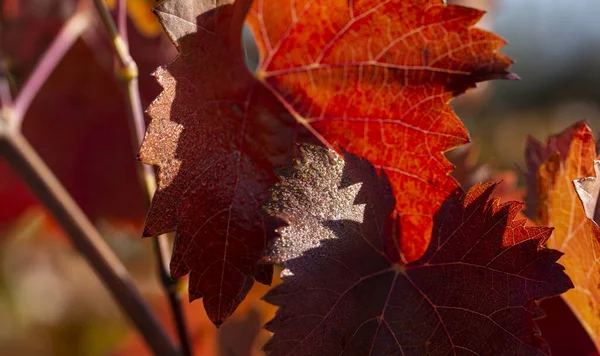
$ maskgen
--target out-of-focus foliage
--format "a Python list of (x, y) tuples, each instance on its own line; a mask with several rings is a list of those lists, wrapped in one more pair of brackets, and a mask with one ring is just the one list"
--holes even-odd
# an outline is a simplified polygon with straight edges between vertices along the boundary
[[(162, 28), (150, 10), (150, 9), (157, 4), (155, 0), (129, 0), (126, 2), (127, 12), (129, 17), (132, 21), (137, 31), (138, 32), (146, 37), (155, 37), (162, 34)], [(116, 4), (116, 0), (105, 0), (109, 8), (113, 9)]]
[[(144, 217), (145, 209), (135, 170), (134, 149), (131, 145), (124, 96), (115, 74), (114, 62), (103, 31), (88, 0), (70, 1), (51, 0), (24, 2), (4, 2), (0, 40), (2, 45), (4, 66), (14, 94), (19, 92), (38, 61), (69, 16), (78, 11), (86, 14), (90, 27), (70, 49), (37, 94), (24, 119), (22, 131), (91, 219), (102, 218), (133, 219), (139, 221)], [(149, 73), (160, 64), (173, 58), (174, 54), (169, 40), (161, 33), (149, 38), (137, 31), (131, 20), (128, 25), (131, 51), (141, 73)], [(0, 162), (0, 174), (9, 184), (7, 188), (11, 204), (0, 209), (0, 225), (19, 214), (35, 201), (4, 162)], [(159, 88), (148, 75), (140, 75), (140, 86), (142, 101), (145, 106), (159, 93)], [(147, 17), (150, 24), (159, 25), (153, 17)], [(146, 3), (148, 13), (151, 5)]]
[[(545, 144), (530, 139), (526, 149), (528, 202), (532, 217), (538, 223), (555, 227), (552, 237), (548, 242), (549, 246), (559, 250), (565, 254), (561, 260), (576, 287), (562, 296), (576, 314), (596, 345), (600, 345), (600, 322), (598, 318), (600, 306), (597, 301), (600, 294), (600, 271), (598, 267), (600, 251), (600, 227), (592, 220), (598, 196), (597, 189), (593, 197), (586, 193), (581, 194), (590, 198), (585, 209), (577, 194), (573, 181), (580, 178), (593, 177), (594, 171), (594, 161), (597, 157), (595, 140), (588, 126), (580, 122), (553, 136), (549, 137)], [(591, 183), (593, 178), (587, 178), (587, 182)]]

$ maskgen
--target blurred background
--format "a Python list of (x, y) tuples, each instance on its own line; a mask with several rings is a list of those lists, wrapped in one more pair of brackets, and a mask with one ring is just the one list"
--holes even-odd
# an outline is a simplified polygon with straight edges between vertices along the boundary
[(524, 141), (527, 135), (544, 140), (550, 134), (557, 133), (576, 121), (587, 120), (595, 132), (600, 128), (600, 22), (596, 19), (600, 12), (600, 2), (593, 0), (492, 0), (488, 1), (474, 0), (454, 1), (467, 4), (473, 7), (486, 9), (490, 12), (483, 19), (483, 26), (491, 28), (510, 43), (501, 51), (516, 61), (511, 69), (523, 79), (517, 82), (496, 81), (455, 101), (455, 108), (469, 130), (473, 141), (482, 150), (482, 160), (495, 163), (498, 167), (514, 169), (515, 164), (522, 166)]
[[(600, 128), (600, 2), (596, 0), (451, 0), (489, 11), (480, 24), (510, 41), (502, 51), (517, 61), (512, 69), (522, 77), (521, 81), (487, 83), (452, 102), (470, 132), (473, 141), (471, 153), (453, 156), (459, 168), (472, 174), (477, 162), (486, 164), (486, 171), (475, 178), (504, 177), (511, 189), (507, 196), (520, 197), (518, 166), (523, 166), (523, 148), (527, 134), (542, 139), (580, 120), (587, 120), (596, 132)], [(90, 18), (90, 27), (69, 51), (35, 98), (24, 120), (23, 132), (94, 222), (129, 270), (146, 299), (150, 301), (167, 328), (173, 331), (167, 303), (157, 279), (157, 268), (150, 239), (140, 239), (145, 209), (135, 171), (134, 148), (130, 146), (125, 107), (118, 83), (114, 80), (114, 66), (103, 29), (95, 18)], [(69, 239), (0, 156), (0, 355), (145, 355), (149, 353), (84, 259), (73, 249)], [(68, 17), (90, 2), (83, 0), (0, 0), (0, 53), (3, 67), (9, 76), (12, 93), (17, 93)], [(231, 319), (217, 331), (204, 314), (201, 302), (184, 303), (196, 355), (260, 356), (260, 347), (269, 335), (259, 327), (272, 317), (274, 309), (259, 300), (268, 287), (258, 285)], [(152, 0), (127, 0), (130, 49), (140, 69), (140, 84), (143, 106), (147, 106), (161, 90), (149, 75), (156, 67), (173, 59), (177, 54), (151, 13)], [(555, 355), (593, 355), (593, 347), (568, 310), (558, 301), (548, 301), (545, 309), (556, 309), (541, 325), (543, 334), (551, 343)], [(256, 62), (249, 50), (249, 62)]]

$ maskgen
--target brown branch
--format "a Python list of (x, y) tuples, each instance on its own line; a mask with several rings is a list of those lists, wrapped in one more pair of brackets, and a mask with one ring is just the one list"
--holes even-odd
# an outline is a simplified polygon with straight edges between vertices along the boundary
[(87, 259), (120, 306), (124, 313), (129, 317), (140, 332), (153, 352), (158, 355), (179, 355), (178, 351), (147, 304), (138, 291), (125, 268), (111, 250), (95, 228), (69, 194), (18, 130), (11, 129), (14, 125), (7, 125), (10, 118), (4, 117), (0, 122), (0, 152), (4, 154), (13, 167), (24, 179), (40, 200), (51, 212), (55, 218), (71, 237), (75, 246)]
[(124, 40), (120, 35), (110, 13), (103, 0), (94, 0), (95, 6), (99, 14), (103, 24), (107, 31), (111, 41), (110, 42), (117, 59), (120, 63), (121, 68), (129, 72), (128, 74), (133, 77), (137, 77), (137, 65), (130, 55), (126, 44)]
[(16, 100), (13, 102), (3, 66), (0, 78), (0, 154), (4, 154), (17, 172), (21, 174), (42, 203), (44, 203), (71, 238), (75, 246), (85, 257), (116, 300), (125, 314), (129, 317), (140, 332), (151, 350), (156, 354), (165, 355), (179, 355), (179, 351), (175, 347), (157, 319), (134, 285), (125, 268), (114, 254), (88, 219), (20, 132), (20, 125), (31, 103), (47, 79), (66, 53), (85, 30), (90, 26), (89, 12), (78, 11), (67, 21), (28, 79)]
[(117, 25), (120, 37), (121, 37), (128, 48), (128, 42), (127, 19), (127, 11), (126, 0), (117, 0), (117, 21), (118, 25)]
[[(12, 108), (12, 98), (8, 81), (4, 75), (0, 76), (0, 107), (5, 108)], [(1, 69), (0, 72), (1, 74)]]
[[(95, 0), (95, 4), (110, 37), (114, 52), (121, 67), (119, 79), (123, 82), (128, 114), (132, 145), (136, 156), (138, 149), (141, 145), (146, 129), (138, 85), (138, 70), (135, 62), (129, 53), (126, 35), (126, 25), (125, 2), (121, 0), (117, 1), (117, 17), (119, 21), (119, 27), (117, 28), (106, 6), (102, 0)], [(171, 278), (169, 262), (170, 257), (168, 235), (160, 235), (154, 239), (154, 251), (159, 262), (158, 267), (160, 280), (167, 295), (179, 338), (183, 355), (187, 356), (191, 355), (191, 347), (184, 314), (182, 310), (180, 288), (178, 288), (178, 281)], [(152, 198), (156, 189), (156, 177), (153, 167), (139, 163), (137, 169), (140, 183), (144, 190), (146, 205), (150, 206)]]
[[(13, 101), (7, 74), (6, 71), (7, 71), (3, 52), (0, 46), (0, 108), (4, 110), (12, 110)], [(0, 22), (0, 32), (2, 29), (2, 25)]]

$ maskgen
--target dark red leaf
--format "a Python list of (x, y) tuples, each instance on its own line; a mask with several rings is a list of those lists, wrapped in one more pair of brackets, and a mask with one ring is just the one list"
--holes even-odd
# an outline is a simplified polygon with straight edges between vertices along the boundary
[(271, 214), (290, 224), (282, 228), (269, 253), (272, 261), (285, 264), (284, 282), (266, 295), (265, 299), (281, 308), (267, 327), (275, 335), (265, 348), (270, 355), (467, 355), (550, 355), (549, 346), (540, 336), (534, 320), (544, 314), (534, 301), (562, 293), (573, 286), (557, 261), (562, 253), (542, 247), (553, 229), (544, 227), (525, 227), (525, 220), (514, 220), (523, 204), (515, 202), (501, 204), (491, 197), (495, 184), (477, 185), (465, 194), (459, 193), (448, 198), (435, 216), (431, 245), (419, 260), (402, 266), (386, 252), (388, 236), (384, 224), (388, 213), (393, 209), (394, 201), (386, 174), (379, 175), (370, 163), (347, 153), (343, 160), (333, 151), (305, 145), (301, 158), (293, 169), (284, 170), (265, 208)]
[(581, 323), (561, 297), (557, 296), (543, 301), (540, 305), (546, 313), (546, 317), (536, 321), (544, 337), (547, 341), (551, 348), (553, 356), (571, 356), (575, 355), (588, 356), (597, 356), (599, 355), (595, 348), (594, 344)]

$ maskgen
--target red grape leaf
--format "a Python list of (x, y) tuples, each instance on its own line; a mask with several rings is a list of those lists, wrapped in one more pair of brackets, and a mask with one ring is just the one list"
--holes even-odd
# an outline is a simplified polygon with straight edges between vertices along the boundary
[(18, 217), (29, 207), (38, 203), (31, 193), (28, 188), (16, 174), (12, 172), (12, 169), (4, 157), (0, 157), (0, 201), (10, 202), (10, 204), (0, 204), (0, 232), (10, 222)]
[(284, 282), (270, 291), (264, 299), (280, 307), (275, 317), (266, 327), (275, 334), (265, 348), (270, 355), (446, 355), (450, 354), (513, 355), (549, 355), (549, 348), (541, 337), (533, 320), (544, 314), (534, 301), (562, 293), (573, 286), (557, 261), (562, 253), (542, 247), (553, 229), (544, 227), (525, 227), (525, 220), (514, 220), (522, 205), (516, 202), (501, 204), (491, 197), (495, 184), (476, 185), (467, 194), (455, 193), (447, 199), (435, 216), (431, 244), (419, 260), (402, 266), (386, 252), (386, 217), (393, 208), (394, 199), (385, 173), (380, 176), (369, 162), (346, 153), (343, 160), (333, 151), (311, 146), (302, 146), (302, 157), (293, 168), (282, 170), (281, 181), (273, 189), (271, 197), (264, 210), (290, 224), (279, 229), (280, 236), (269, 249), (270, 260), (286, 266)]
[[(139, 155), (143, 162), (159, 166), (159, 185), (147, 217), (144, 235), (149, 236), (177, 230), (170, 270), (174, 278), (190, 273), (189, 292), (190, 300), (202, 297), (208, 316), (218, 325), (234, 311), (252, 285), (256, 264), (266, 246), (266, 229), (258, 207), (266, 195), (267, 187), (276, 181), (272, 168), (289, 162), (292, 156), (297, 124), (281, 104), (247, 70), (241, 50), (241, 30), (246, 10), (243, 3), (217, 8), (196, 1), (183, 7), (177, 0), (160, 3), (156, 11), (168, 34), (179, 46), (180, 56), (168, 66), (159, 68), (154, 75), (165, 90), (147, 110), (152, 119)], [(264, 270), (262, 283), (270, 283), (272, 272)]]
[[(600, 350), (600, 305), (598, 301), (600, 297), (600, 227), (587, 217), (585, 209), (577, 195), (573, 182), (577, 178), (594, 176), (594, 159), (596, 159), (595, 142), (590, 129), (584, 122), (579, 122), (557, 135), (550, 137), (545, 145), (533, 139), (529, 140), (526, 151), (526, 157), (528, 168), (528, 190), (535, 221), (541, 224), (553, 225), (555, 229), (547, 245), (562, 251), (566, 255), (561, 259), (576, 288), (565, 293), (563, 297), (572, 310), (579, 319), (599, 350)], [(589, 207), (591, 217), (595, 210)]]
[[(155, 9), (158, 17), (181, 54), (175, 61), (157, 70), (154, 75), (165, 90), (147, 110), (152, 120), (140, 153), (141, 161), (159, 166), (159, 187), (148, 215), (145, 236), (171, 231), (177, 233), (171, 266), (174, 277), (190, 273), (190, 299), (203, 297), (207, 312), (219, 325), (244, 297), (266, 242), (266, 229), (257, 209), (269, 186), (276, 181), (271, 169), (290, 162), (296, 142), (318, 141), (325, 146), (337, 145), (364, 156), (385, 169), (392, 181), (398, 202), (395, 213), (401, 220), (404, 259), (413, 260), (423, 253), (430, 237), (432, 216), (442, 202), (458, 185), (448, 174), (452, 167), (441, 152), (468, 141), (466, 130), (448, 104), (453, 97), (474, 86), (476, 82), (496, 78), (514, 78), (506, 71), (512, 61), (495, 51), (505, 43), (501, 38), (471, 26), (483, 15), (481, 11), (443, 4), (440, 0), (404, 2), (393, 1), (301, 0), (293, 2), (237, 0), (208, 1), (166, 0)], [(240, 41), (242, 24), (248, 12), (247, 22), (253, 30), (263, 61), (253, 76), (246, 67)]]
[(256, 36), (263, 59), (256, 74), (286, 105), (295, 117), (325, 143), (335, 143), (383, 168), (391, 181), (396, 199), (395, 215), (401, 220), (402, 252), (407, 261), (415, 260), (425, 252), (431, 233), (432, 217), (446, 197), (458, 186), (450, 175), (452, 166), (441, 153), (468, 141), (467, 131), (448, 103), (455, 96), (474, 86), (476, 82), (497, 78), (516, 78), (506, 70), (512, 62), (497, 51), (506, 42), (493, 34), (472, 27), (483, 15), (482, 11), (464, 7), (444, 4), (439, 0), (399, 1), (364, 0), (358, 1), (339, 0), (327, 1), (298, 0), (294, 1), (254, 1), (248, 21)]

